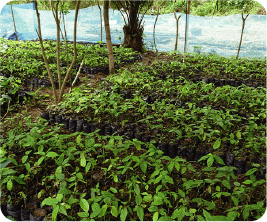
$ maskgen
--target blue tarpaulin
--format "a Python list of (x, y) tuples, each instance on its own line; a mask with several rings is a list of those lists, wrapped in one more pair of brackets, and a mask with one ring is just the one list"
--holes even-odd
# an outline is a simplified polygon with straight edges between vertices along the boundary
[[(206, 17), (189, 15), (189, 26), (187, 48), (188, 52), (198, 51), (209, 53), (215, 53), (224, 56), (236, 56), (241, 34), (242, 22), (242, 16), (240, 14), (220, 17)], [(266, 57), (266, 15), (249, 15), (246, 21), (240, 55), (242, 57)], [(94, 42), (100, 41), (101, 37), (100, 30), (100, 18), (99, 10), (97, 6), (80, 9), (78, 19), (77, 41)], [(32, 40), (37, 38), (37, 20), (33, 2), (28, 4), (12, 5), (19, 40)], [(159, 15), (156, 27), (156, 44), (159, 51), (174, 51), (176, 28), (176, 22), (173, 13), (167, 14)], [(110, 9), (110, 22), (112, 43), (123, 43), (123, 32), (122, 28), (124, 23), (121, 13), (119, 11)], [(40, 15), (42, 31), (42, 35), (44, 39), (56, 39), (56, 25), (51, 11), (40, 10)], [(14, 33), (13, 22), (9, 5), (5, 5), (1, 11), (0, 16), (0, 37), (8, 38)], [(153, 28), (156, 16), (150, 15), (145, 15), (144, 20), (144, 42), (149, 48), (153, 47)], [(179, 24), (179, 31), (178, 50), (183, 52), (185, 31), (185, 14), (182, 14)], [(74, 10), (70, 10), (66, 17), (66, 25), (68, 40), (73, 40)], [(104, 24), (103, 26), (103, 40), (105, 40)]]

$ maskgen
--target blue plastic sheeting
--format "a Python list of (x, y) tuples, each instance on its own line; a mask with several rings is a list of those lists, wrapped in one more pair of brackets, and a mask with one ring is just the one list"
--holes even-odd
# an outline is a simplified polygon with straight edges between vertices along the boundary
[[(215, 53), (224, 56), (236, 56), (240, 39), (242, 24), (242, 15), (235, 15), (220, 17), (205, 17), (189, 15), (189, 24), (187, 48), (187, 52), (198, 52)], [(249, 15), (246, 21), (241, 49), (240, 53), (240, 57), (266, 57), (266, 15)], [(100, 25), (100, 14), (97, 6), (79, 10), (77, 37), (77, 41), (96, 42), (101, 40)], [(30, 3), (31, 4), (13, 5), (13, 11), (19, 40), (32, 40), (38, 37), (36, 32), (37, 26), (37, 20), (34, 5)], [(156, 46), (159, 51), (174, 51), (176, 28), (176, 22), (173, 13), (167, 14), (159, 15), (156, 27)], [(124, 22), (120, 11), (109, 9), (112, 43), (123, 43), (123, 29)], [(44, 11), (40, 10), (40, 15), (43, 39), (56, 39), (56, 25), (51, 11)], [(13, 22), (9, 5), (5, 5), (0, 14), (0, 37), (8, 38), (14, 33)], [(153, 29), (156, 16), (149, 15), (145, 15), (144, 20), (144, 24), (145, 44), (152, 49), (154, 44), (153, 37)], [(179, 29), (178, 50), (183, 52), (185, 36), (185, 14), (182, 14), (179, 23)], [(70, 10), (66, 17), (66, 25), (68, 40), (73, 40), (74, 10)], [(105, 41), (105, 31), (103, 23), (103, 40)]]

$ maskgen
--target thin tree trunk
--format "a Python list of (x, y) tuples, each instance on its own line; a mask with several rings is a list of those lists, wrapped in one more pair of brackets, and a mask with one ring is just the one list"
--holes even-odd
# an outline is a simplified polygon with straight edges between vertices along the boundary
[(50, 81), (52, 85), (53, 93), (55, 98), (56, 104), (58, 103), (58, 99), (53, 77), (49, 67), (48, 61), (46, 55), (43, 44), (41, 29), (40, 18), (40, 13), (39, 15), (37, 0), (34, 0), (36, 12), (38, 25), (38, 30), (37, 32), (39, 39), (41, 47), (41, 50), (44, 61), (48, 74)]
[(178, 43), (178, 26), (179, 20), (181, 17), (181, 15), (179, 15), (178, 19), (175, 11), (174, 9), (174, 16), (176, 20), (176, 36), (175, 47), (174, 51), (177, 51)]
[(12, 6), (12, 2), (10, 2), (11, 15), (12, 15), (13, 22), (15, 34), (16, 40), (18, 40), (18, 38), (16, 28), (14, 16)]
[(156, 17), (153, 29), (153, 36), (154, 44), (156, 51), (156, 55), (158, 53), (157, 46), (156, 48), (155, 34), (155, 29), (159, 14), (160, 7), (159, 9), (158, 7), (158, 12), (156, 16)]
[(106, 42), (108, 51), (109, 63), (109, 73), (112, 74), (113, 74), (115, 70), (114, 69), (114, 59), (112, 45), (111, 37), (110, 33), (109, 16), (109, 0), (108, 1), (104, 1), (104, 19), (106, 35)]
[(71, 72), (74, 65), (76, 61), (77, 57), (76, 39), (77, 31), (77, 23), (78, 15), (80, 4), (80, 0), (78, 0), (76, 4), (75, 12), (74, 25), (74, 35), (73, 39), (74, 49), (74, 56), (71, 64), (64, 79), (63, 83), (60, 89), (59, 98), (58, 100), (61, 101), (62, 95), (63, 95), (66, 84)]
[(60, 50), (60, 21), (58, 13), (58, 8), (59, 2), (56, 2), (56, 5), (54, 9), (53, 1), (54, 0), (50, 0), (51, 8), (52, 6), (52, 11), (54, 10), (54, 18), (56, 23), (57, 35), (57, 40), (56, 53), (57, 63), (57, 67), (58, 79), (59, 89), (61, 89), (61, 73)]
[(187, 39), (188, 23), (188, 15), (190, 12), (190, 8), (191, 0), (188, 0), (187, 4), (186, 13), (186, 18), (185, 33), (185, 37), (184, 48), (183, 63), (185, 62), (186, 49), (187, 45)]
[(240, 41), (237, 54), (236, 59), (237, 60), (239, 56), (239, 54), (241, 47), (243, 35), (243, 33), (245, 26), (245, 22), (247, 18), (249, 15), (248, 13), (247, 15), (244, 19), (243, 11), (242, 13), (242, 20), (243, 24), (242, 22), (242, 28)]
[(100, 16), (101, 30), (101, 43), (102, 41), (102, 11), (100, 5), (100, 0), (98, 0), (98, 4), (97, 2), (98, 6), (98, 7), (100, 11)]

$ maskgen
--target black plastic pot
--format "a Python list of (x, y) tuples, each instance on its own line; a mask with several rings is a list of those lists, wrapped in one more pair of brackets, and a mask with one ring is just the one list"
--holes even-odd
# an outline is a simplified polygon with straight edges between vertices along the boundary
[(246, 160), (242, 158), (243, 159), (239, 159), (235, 158), (234, 161), (234, 165), (236, 168), (236, 174), (240, 174), (244, 173), (245, 168)]
[(7, 204), (7, 211), (8, 215), (13, 217), (16, 221), (20, 221), (21, 219), (21, 204), (14, 205), (14, 206)]
[(49, 119), (49, 113), (42, 113), (41, 112), (40, 117), (48, 121)]
[(194, 160), (197, 161), (203, 156), (204, 156), (208, 153), (204, 151), (200, 151), (196, 150)]
[(193, 161), (195, 157), (195, 149), (193, 148), (186, 148), (186, 154), (185, 152), (187, 160), (188, 161)]
[(78, 132), (82, 132), (83, 130), (83, 125), (84, 121), (82, 120), (77, 120), (76, 125), (76, 131)]
[(27, 209), (21, 209), (21, 220), (24, 221), (29, 221), (30, 219), (30, 215), (31, 211)]
[(185, 157), (185, 149), (181, 147), (178, 146), (177, 149), (177, 156), (181, 157)]
[(86, 133), (91, 133), (91, 125), (87, 124), (89, 123), (83, 122), (83, 131)]
[(49, 124), (53, 125), (53, 123), (54, 125), (56, 121), (55, 118), (56, 114), (54, 113), (50, 113), (49, 116)]
[(69, 117), (67, 116), (63, 116), (62, 119), (62, 123), (64, 124), (63, 128), (67, 130), (68, 128), (69, 130)]
[(169, 144), (165, 143), (159, 143), (158, 145), (158, 149), (163, 151), (164, 155), (167, 155), (168, 153), (168, 148)]
[(177, 152), (178, 144), (171, 144), (169, 145), (169, 149), (168, 153), (169, 157), (174, 158), (177, 156)]
[(55, 122), (59, 124), (63, 123), (62, 122), (62, 116), (60, 115), (56, 115), (55, 118)]
[(226, 166), (233, 166), (233, 164), (235, 156), (234, 154), (226, 154), (225, 157), (225, 162)]
[(70, 118), (69, 121), (69, 131), (71, 132), (75, 132), (76, 130), (77, 120)]
[(4, 216), (7, 217), (8, 216), (7, 207), (7, 203), (3, 203), (2, 205), (1, 203), (1, 210)]

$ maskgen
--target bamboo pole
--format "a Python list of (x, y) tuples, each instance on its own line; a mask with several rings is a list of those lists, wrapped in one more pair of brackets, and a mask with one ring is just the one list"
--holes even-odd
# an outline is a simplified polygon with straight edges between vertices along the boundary
[(175, 47), (174, 51), (177, 51), (178, 43), (178, 26), (179, 20), (181, 17), (181, 15), (179, 15), (178, 19), (175, 11), (174, 9), (174, 16), (176, 20), (176, 36)]

